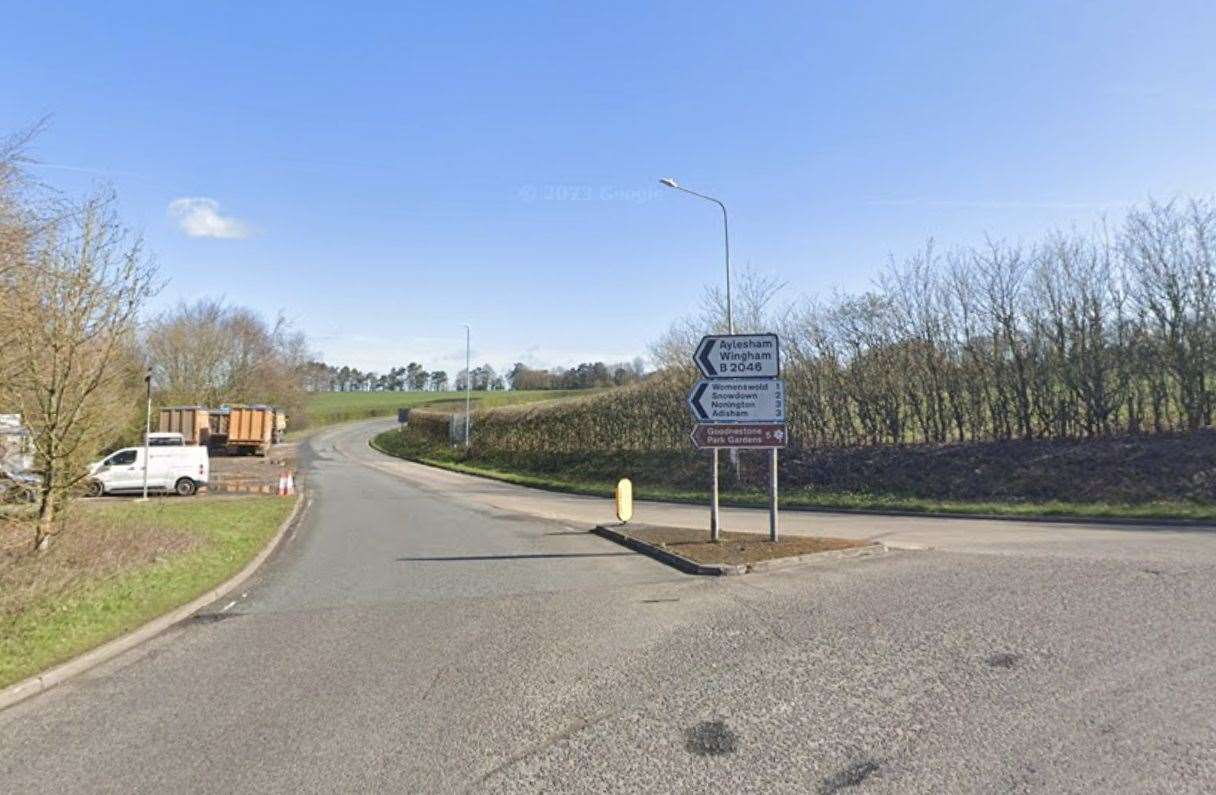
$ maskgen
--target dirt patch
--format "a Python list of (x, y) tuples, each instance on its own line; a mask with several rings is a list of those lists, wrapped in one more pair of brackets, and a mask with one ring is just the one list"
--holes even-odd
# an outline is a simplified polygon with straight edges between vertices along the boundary
[(273, 446), (265, 457), (249, 456), (229, 456), (213, 455), (210, 459), (210, 481), (208, 489), (212, 494), (233, 493), (252, 493), (273, 494), (277, 493), (280, 478), (284, 472), (290, 471), (294, 478), (298, 478), (296, 460), (298, 443), (286, 443)]
[(985, 661), (990, 667), (1006, 669), (1012, 669), (1020, 662), (1021, 655), (1013, 653), (999, 653), (989, 656)]
[(859, 786), (881, 769), (879, 763), (873, 760), (863, 760), (853, 764), (831, 776), (825, 778), (821, 783), (818, 791), (823, 795), (832, 795), (843, 790)]
[(197, 614), (188, 619), (189, 622), (195, 624), (207, 624), (216, 623), (230, 619), (244, 616), (246, 614), (233, 612), (227, 613), (219, 612), (221, 613), (215, 613)]
[(723, 532), (721, 542), (710, 542), (708, 530), (698, 529), (643, 526), (632, 527), (625, 526), (612, 528), (629, 537), (666, 550), (703, 565), (741, 565), (781, 558), (867, 546), (869, 542), (826, 537), (785, 536), (775, 543), (768, 540), (767, 534), (734, 532)]
[(685, 731), (685, 747), (689, 752), (698, 756), (719, 756), (734, 753), (738, 750), (739, 739), (736, 733), (722, 720), (701, 722)]

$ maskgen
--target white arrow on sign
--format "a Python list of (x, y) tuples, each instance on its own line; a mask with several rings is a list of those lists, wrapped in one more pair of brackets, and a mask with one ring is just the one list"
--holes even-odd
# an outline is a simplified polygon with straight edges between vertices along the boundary
[(700, 423), (766, 423), (783, 422), (785, 418), (784, 409), (785, 405), (784, 382), (776, 379), (701, 380), (693, 388), (688, 397), (688, 404), (694, 420)]
[(780, 374), (779, 340), (775, 333), (739, 335), (708, 335), (702, 338), (694, 354), (694, 361), (706, 378), (777, 378)]

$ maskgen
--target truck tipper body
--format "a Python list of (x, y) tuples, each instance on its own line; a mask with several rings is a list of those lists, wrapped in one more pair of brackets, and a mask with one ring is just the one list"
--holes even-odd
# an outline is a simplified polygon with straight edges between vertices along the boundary
[(276, 438), (275, 427), (276, 412), (272, 406), (249, 406), (235, 405), (228, 407), (225, 445), (230, 451), (264, 456)]
[(180, 433), (186, 445), (209, 445), (211, 432), (209, 410), (201, 406), (175, 406), (161, 408), (159, 412), (158, 430), (163, 433)]

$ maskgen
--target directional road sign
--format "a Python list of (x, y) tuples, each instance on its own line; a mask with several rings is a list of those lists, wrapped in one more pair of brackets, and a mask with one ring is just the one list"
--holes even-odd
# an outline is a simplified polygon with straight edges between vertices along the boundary
[(787, 433), (786, 424), (750, 424), (733, 423), (729, 424), (699, 424), (694, 427), (691, 437), (695, 446), (699, 449), (722, 448), (770, 449), (786, 447)]
[(785, 421), (784, 381), (773, 379), (700, 380), (687, 397), (690, 411), (695, 421), (699, 423), (772, 423)]
[(702, 338), (694, 355), (694, 360), (704, 376), (708, 378), (752, 379), (759, 378), (777, 378), (780, 374), (778, 338), (776, 334), (748, 334), (744, 335), (710, 335)]

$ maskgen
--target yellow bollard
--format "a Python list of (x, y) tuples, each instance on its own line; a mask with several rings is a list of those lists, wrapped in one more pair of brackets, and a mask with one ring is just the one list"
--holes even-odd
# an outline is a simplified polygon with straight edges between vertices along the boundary
[(618, 481), (615, 492), (616, 512), (618, 519), (623, 523), (629, 522), (633, 514), (633, 504), (632, 483), (628, 478), (623, 478)]

